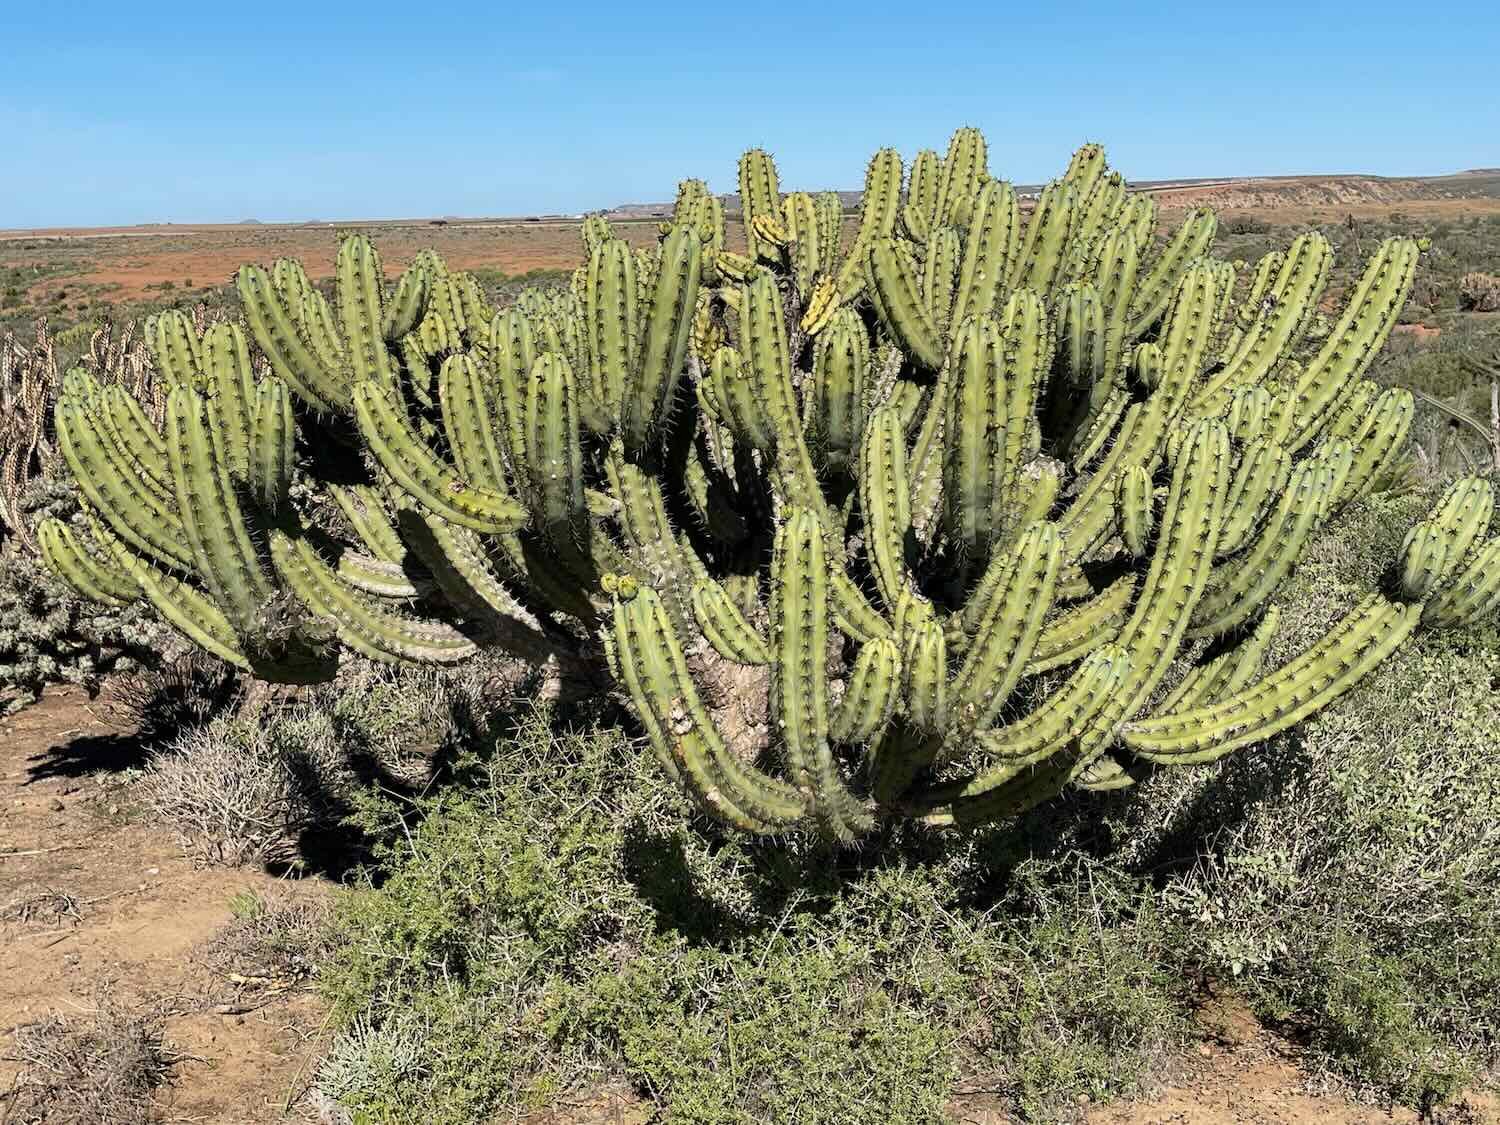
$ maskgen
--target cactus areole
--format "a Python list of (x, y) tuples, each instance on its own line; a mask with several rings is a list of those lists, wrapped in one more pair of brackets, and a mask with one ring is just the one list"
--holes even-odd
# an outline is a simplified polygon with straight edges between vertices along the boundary
[(661, 764), (707, 812), (749, 833), (808, 829), (848, 841), (895, 815), (960, 825), (1016, 815), (1065, 790), (1127, 787), (1152, 768), (1205, 762), (1272, 737), (1332, 702), (1421, 627), (1456, 627), (1500, 612), (1500, 549), (1489, 482), (1459, 480), (1407, 538), (1389, 594), (1372, 593), (1310, 649), (1281, 667), (1261, 666), (1279, 619), (1277, 593), (1313, 535), (1400, 468), (1413, 415), (1412, 395), (1364, 379), (1410, 291), (1420, 246), (1399, 237), (1380, 245), (1331, 324), (1318, 315), (1333, 251), (1315, 232), (1241, 270), (1210, 255), (1217, 220), (1202, 208), (1162, 231), (1153, 197), (1134, 193), (1089, 144), (1024, 212), (1011, 185), (990, 175), (983, 135), (961, 128), (944, 154), (875, 153), (851, 232), (836, 194), (782, 193), (772, 157), (754, 149), (738, 169), (746, 253), (731, 250), (722, 202), (688, 179), (655, 246), (635, 250), (597, 216), (583, 224), (585, 260), (566, 287), (531, 289), (498, 311), (475, 280), (424, 251), (391, 286), (364, 236), (342, 240), (330, 300), (292, 260), (239, 272), (244, 321), (198, 333), (180, 313), (156, 318), (150, 343), (171, 391), (160, 428), (126, 396), (74, 371), (56, 407), (60, 448), (86, 502), (87, 524), (44, 523), (38, 537), (52, 567), (97, 601), (144, 600), (201, 647), (265, 680), (327, 677), (342, 650), (389, 662), (456, 662), (490, 645), (569, 673), (595, 668), (628, 704)]

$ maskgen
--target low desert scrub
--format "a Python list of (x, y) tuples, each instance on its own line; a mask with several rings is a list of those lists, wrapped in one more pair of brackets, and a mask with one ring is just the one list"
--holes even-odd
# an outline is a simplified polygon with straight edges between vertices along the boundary
[[(804, 841), (748, 842), (696, 820), (610, 715), (545, 709), (521, 712), (496, 742), (462, 740), (441, 785), (413, 800), (366, 795), (355, 818), (376, 843), (368, 879), (337, 906), (337, 948), (318, 978), (345, 1029), (323, 1068), (320, 1088), (366, 1121), (469, 1121), (545, 1105), (579, 1087), (626, 1080), (665, 1122), (944, 1120), (956, 1112), (955, 1089), (985, 1088), (1032, 1121), (1069, 1117), (1082, 1093), (1097, 1101), (1140, 1088), (1163, 1055), (1187, 1040), (1196, 983), (1239, 991), (1270, 1024), (1293, 1031), (1331, 1075), (1375, 1097), (1431, 1107), (1496, 1065), (1500, 1029), (1500, 634), (1491, 628), (1423, 638), (1327, 715), (1284, 738), (1206, 769), (1162, 774), (1119, 794), (1079, 795), (1013, 823), (963, 835), (900, 827), (858, 849), (832, 850)], [(1368, 502), (1314, 549), (1283, 597), (1288, 627), (1272, 660), (1301, 648), (1381, 575), (1431, 496), (1419, 493)]]
[[(39, 557), (17, 539), (0, 537), (0, 716), (32, 703), (48, 683), (74, 683), (94, 693), (106, 675), (150, 666), (167, 640), (166, 632), (140, 604), (113, 609), (88, 600), (48, 570)], [(78, 509), (71, 489), (50, 478), (34, 484), (27, 494), (27, 510), (55, 514)]]
[(623, 1077), (656, 1103), (665, 1121), (940, 1121), (957, 1079), (978, 1076), (1036, 1114), (1081, 1091), (1099, 1098), (1133, 1089), (1183, 1031), (1158, 910), (1135, 879), (1076, 854), (1039, 861), (1015, 853), (1000, 834), (980, 834), (946, 846), (909, 830), (863, 852), (836, 852), (805, 842), (758, 843), (721, 836), (708, 824), (688, 823), (677, 794), (612, 726), (538, 710), (521, 716), (490, 756), (462, 765), (467, 782), (405, 808), (372, 800), (361, 817), (379, 837), (380, 881), (346, 897), (338, 909), (339, 946), (319, 980), (348, 1028), (324, 1067), (321, 1087), (368, 1121), (470, 1121), (541, 1105), (576, 1084)]
[[(1500, 631), (1492, 626), (1458, 633), (1433, 633), (1390, 660), (1345, 703), (1271, 746), (1235, 756), (1204, 772), (1158, 777), (1128, 806), (1118, 830), (1134, 865), (1167, 866), (1162, 902), (1179, 917), (1187, 954), (1211, 974), (1237, 980), (1265, 1018), (1293, 1026), (1335, 1072), (1378, 1092), (1418, 1106), (1443, 1099), (1500, 1063), (1500, 695)], [(1425, 508), (1430, 496), (1375, 499), (1309, 553), (1286, 599), (1290, 626), (1272, 660), (1301, 648), (1319, 633), (1398, 552), (1401, 520)]]
[(325, 900), (281, 894), (263, 895), (248, 890), (231, 900), (232, 920), (194, 951), (193, 958), (223, 980), (230, 981), (240, 988), (283, 991), (314, 978), (329, 953), (329, 906)]
[(115, 1001), (105, 997), (91, 1014), (79, 1016), (54, 1015), (16, 1028), (6, 1055), (21, 1065), (20, 1075), (9, 1093), (9, 1103), (1, 1117), (9, 1125), (31, 1125), (44, 1122), (71, 1125), (143, 1125), (151, 1119), (152, 1093), (168, 1080), (178, 1056), (164, 1040), (160, 1021), (126, 1011)]

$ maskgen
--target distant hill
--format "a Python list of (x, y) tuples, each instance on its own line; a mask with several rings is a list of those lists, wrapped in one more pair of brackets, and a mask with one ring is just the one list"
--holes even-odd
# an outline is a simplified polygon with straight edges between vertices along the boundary
[[(1268, 177), (1212, 177), (1130, 182), (1133, 189), (1155, 195), (1166, 208), (1211, 205), (1222, 210), (1287, 206), (1326, 206), (1442, 199), (1500, 198), (1500, 168), (1479, 168), (1436, 177), (1387, 177), (1364, 174), (1320, 174)], [(671, 202), (621, 204), (604, 212), (609, 218), (630, 219), (665, 218), (671, 214)], [(738, 192), (719, 196), (728, 214), (739, 214), (741, 207)], [(838, 192), (846, 210), (858, 207), (862, 192), (843, 190)], [(1035, 196), (1042, 184), (1016, 184), (1022, 199)]]

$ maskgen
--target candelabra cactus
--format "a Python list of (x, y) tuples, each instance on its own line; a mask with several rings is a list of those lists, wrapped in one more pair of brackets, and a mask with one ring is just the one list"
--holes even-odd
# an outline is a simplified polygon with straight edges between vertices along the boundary
[[(476, 284), (424, 253), (387, 296), (378, 257), (360, 237), (341, 247), (333, 309), (293, 262), (240, 273), (248, 326), (271, 371), (256, 377), (238, 331), (226, 325), (200, 340), (169, 317), (157, 324), (156, 349), (175, 385), (161, 432), (114, 396), (76, 380), (58, 410), (64, 453), (97, 517), (94, 548), (49, 525), (42, 533), (52, 564), (95, 597), (148, 596), (166, 619), (225, 657), (287, 679), (324, 672), (333, 642), (387, 660), (456, 660), (486, 642), (579, 672), (602, 666), (633, 710), (661, 763), (706, 810), (749, 832), (781, 832), (802, 823), (847, 840), (898, 814), (953, 825), (1016, 814), (1069, 788), (1118, 789), (1158, 765), (1200, 762), (1271, 737), (1335, 699), (1418, 628), (1471, 622), (1500, 610), (1500, 552), (1488, 483), (1459, 481), (1408, 539), (1390, 594), (1373, 594), (1310, 650), (1279, 669), (1260, 667), (1278, 621), (1277, 590), (1316, 531), (1394, 471), (1413, 418), (1412, 396), (1363, 379), (1407, 296), (1419, 250), (1409, 239), (1383, 244), (1327, 332), (1314, 331), (1332, 252), (1316, 233), (1242, 271), (1207, 256), (1216, 220), (1202, 209), (1160, 241), (1154, 201), (1131, 193), (1097, 146), (1085, 146), (1024, 216), (1014, 189), (990, 176), (983, 136), (964, 128), (944, 155), (921, 152), (904, 187), (900, 156), (884, 149), (871, 161), (853, 243), (844, 249), (837, 196), (782, 195), (773, 160), (757, 149), (740, 163), (747, 254), (727, 250), (723, 209), (700, 181), (685, 181), (657, 246), (635, 252), (598, 216), (584, 224), (585, 261), (567, 290), (527, 293), (508, 311), (491, 309)], [(300, 489), (335, 501), (343, 528), (317, 521)]]

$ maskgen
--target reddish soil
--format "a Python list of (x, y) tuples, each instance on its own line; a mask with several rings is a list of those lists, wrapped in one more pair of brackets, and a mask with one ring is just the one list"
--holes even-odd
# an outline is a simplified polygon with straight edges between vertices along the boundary
[[(167, 1042), (185, 1056), (157, 1097), (155, 1120), (237, 1125), (312, 1118), (303, 1096), (326, 1038), (323, 1010), (307, 988), (269, 996), (249, 995), (193, 958), (193, 951), (231, 921), (230, 897), (248, 890), (264, 895), (329, 895), (329, 885), (314, 878), (291, 884), (258, 872), (197, 868), (184, 857), (167, 830), (142, 823), (132, 810), (126, 771), (141, 764), (143, 751), (132, 731), (113, 724), (75, 688), (51, 689), (39, 704), (0, 724), (0, 910), (37, 887), (66, 893), (77, 905), (69, 914), (0, 923), (0, 1122), (6, 1119), (5, 1095), (19, 1071), (7, 1048), (11, 1030), (51, 1014), (87, 1015), (105, 992), (132, 1011), (164, 1015)], [(1211, 1003), (1200, 1016), (1205, 1041), (1185, 1058), (1169, 1063), (1160, 1087), (1141, 1099), (1095, 1107), (1081, 1099), (1076, 1120), (1087, 1125), (1418, 1125), (1417, 1113), (1356, 1103), (1335, 1090), (1315, 1089), (1293, 1046), (1261, 1027), (1239, 1007)], [(564, 1097), (552, 1110), (529, 1117), (525, 1125), (644, 1125), (649, 1108), (628, 1090), (609, 1087)], [(954, 1120), (972, 1125), (998, 1125), (1014, 1121), (982, 1087), (956, 1096), (949, 1106)], [(1500, 1100), (1481, 1094), (1441, 1110), (1430, 1120), (1447, 1125), (1500, 1125)]]
[[(339, 230), (349, 227), (367, 230), (381, 250), (387, 273), (394, 276), (422, 247), (435, 247), (453, 269), (495, 268), (513, 276), (539, 269), (572, 269), (582, 261), (580, 230), (577, 222), (454, 222), (444, 225), (393, 222), (305, 225), (148, 226), (128, 228), (70, 229), (0, 233), (0, 264), (72, 260), (78, 271), (37, 285), (33, 299), (62, 285), (75, 290), (81, 287), (111, 301), (128, 301), (159, 294), (168, 281), (177, 289), (210, 287), (229, 282), (240, 265), (249, 262), (268, 263), (278, 257), (298, 257), (313, 278), (331, 277)], [(658, 237), (656, 221), (616, 222), (615, 229), (634, 244), (643, 245)]]

